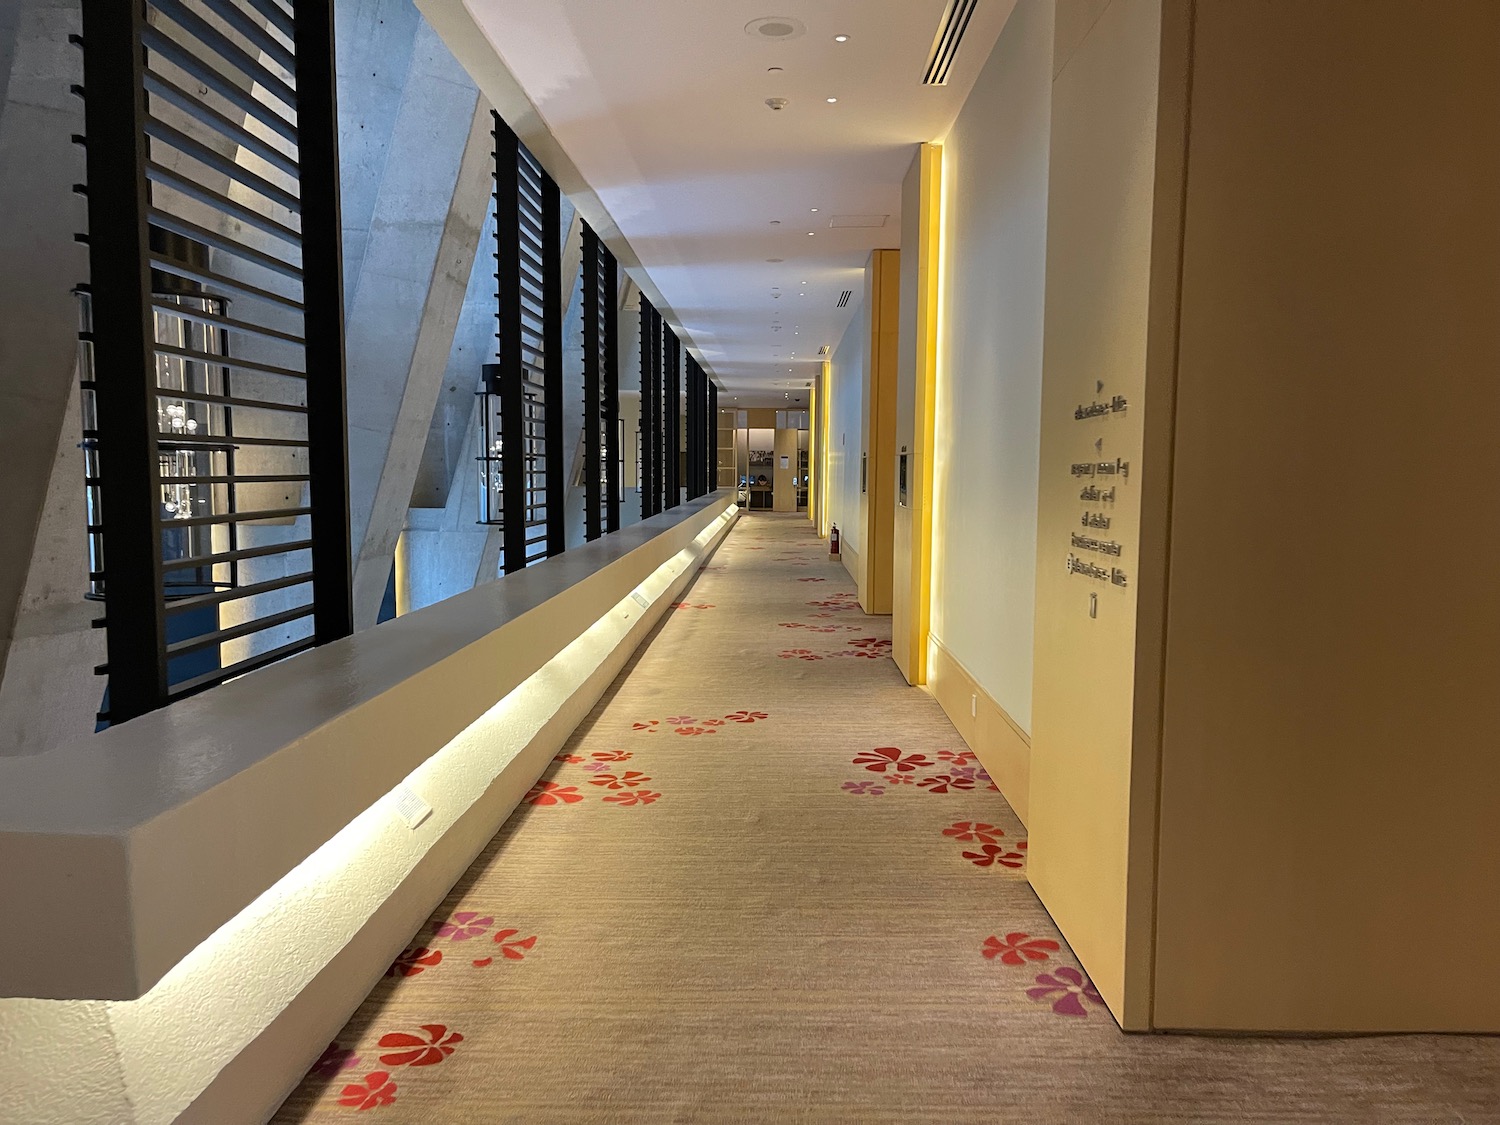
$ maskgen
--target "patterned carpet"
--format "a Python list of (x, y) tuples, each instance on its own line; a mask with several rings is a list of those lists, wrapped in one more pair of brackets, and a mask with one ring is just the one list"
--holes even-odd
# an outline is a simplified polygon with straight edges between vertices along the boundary
[[(863, 616), (847, 575), (801, 516), (745, 515), (679, 604), (281, 1110), (275, 1121), (643, 1125), (674, 1123), (915, 1123), (1398, 1122), (1407, 1124), (1500, 1122), (1500, 1040), (1465, 1037), (1269, 1040), (1122, 1036), (1025, 880), (1025, 830), (929, 696), (907, 687), (889, 658), (890, 619)], [(1461, 967), (1434, 965), (1434, 987), (1463, 987)]]

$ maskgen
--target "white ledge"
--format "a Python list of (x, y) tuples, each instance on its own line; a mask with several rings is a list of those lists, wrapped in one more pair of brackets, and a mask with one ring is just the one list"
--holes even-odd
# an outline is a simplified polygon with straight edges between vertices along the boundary
[(580, 635), (734, 504), (722, 492), (636, 524), (582, 547), (354, 636), (309, 651), (148, 715), (41, 755), (0, 759), (0, 947), (14, 952), (0, 961), (0, 996), (58, 999), (134, 999), (144, 993), (177, 962)]

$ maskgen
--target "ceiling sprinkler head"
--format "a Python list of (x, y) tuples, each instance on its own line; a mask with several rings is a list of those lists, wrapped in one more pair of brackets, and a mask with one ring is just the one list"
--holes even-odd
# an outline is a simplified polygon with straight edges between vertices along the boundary
[(781, 111), (789, 104), (788, 99), (781, 97), (773, 97), (765, 100), (765, 104), (773, 111)]

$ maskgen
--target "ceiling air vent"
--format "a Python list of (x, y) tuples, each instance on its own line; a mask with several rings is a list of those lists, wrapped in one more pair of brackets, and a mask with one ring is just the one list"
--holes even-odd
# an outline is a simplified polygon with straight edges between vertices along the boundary
[(846, 308), (852, 296), (852, 290), (844, 290), (841, 295), (837, 305), (838, 308)]
[(979, 0), (948, 0), (929, 57), (922, 84), (933, 86), (946, 85), (953, 64), (963, 37)]

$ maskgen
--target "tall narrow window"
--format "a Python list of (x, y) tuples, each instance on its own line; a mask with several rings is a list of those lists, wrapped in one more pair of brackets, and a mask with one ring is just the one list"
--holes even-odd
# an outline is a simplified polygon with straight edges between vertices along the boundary
[(565, 481), (562, 466), (562, 305), (560, 195), (558, 187), (497, 112), (494, 116), (498, 363), (485, 366), (481, 388), (483, 493), (481, 519), (502, 526), (502, 568), (508, 574), (563, 551)]
[(592, 540), (619, 527), (620, 454), (619, 448), (618, 375), (615, 358), (617, 330), (617, 268), (615, 259), (586, 222), (582, 226), (584, 430), (584, 477), (585, 539)]
[(107, 703), (101, 720), (117, 723), (352, 630), (340, 212), (331, 0), (83, 1), (85, 127), (90, 282), (80, 288), (85, 462), (93, 591), (105, 604)]

